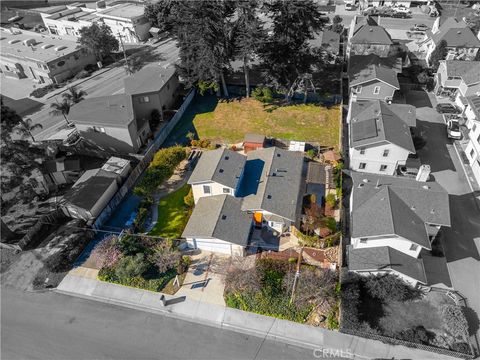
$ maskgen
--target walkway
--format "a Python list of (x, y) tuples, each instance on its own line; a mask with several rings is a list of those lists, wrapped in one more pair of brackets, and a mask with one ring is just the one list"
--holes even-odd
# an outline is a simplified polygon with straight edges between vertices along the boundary
[(381, 342), (358, 337), (266, 316), (260, 315), (209, 303), (196, 301), (185, 296), (181, 297), (173, 297), (169, 295), (164, 295), (167, 301), (167, 306), (163, 305), (159, 297), (163, 294), (103, 282), (87, 277), (68, 274), (55, 291), (58, 292), (111, 304), (164, 315), (214, 327), (262, 337), (268, 340), (275, 340), (290, 344), (309, 348), (322, 349), (326, 348), (347, 351), (354, 354), (356, 359), (373, 358), (381, 358), (390, 359), (395, 358), (433, 360), (455, 359), (451, 357), (402, 346), (385, 344)]

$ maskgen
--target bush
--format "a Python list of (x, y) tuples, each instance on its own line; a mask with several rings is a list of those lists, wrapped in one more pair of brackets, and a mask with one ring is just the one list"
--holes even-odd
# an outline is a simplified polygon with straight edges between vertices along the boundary
[(267, 87), (256, 87), (252, 92), (252, 97), (259, 101), (263, 102), (264, 103), (271, 103), (273, 100), (273, 94), (272, 90)]
[(447, 329), (453, 336), (458, 338), (465, 339), (468, 335), (468, 324), (465, 316), (462, 310), (462, 307), (458, 305), (445, 305), (442, 309), (442, 315), (444, 324)]
[(421, 297), (422, 293), (421, 291), (412, 287), (396, 276), (394, 275), (387, 274), (385, 275), (370, 276), (366, 278), (365, 285), (369, 295), (382, 301), (405, 301), (417, 299)]
[(360, 288), (358, 283), (350, 283), (348, 284), (342, 284), (341, 301), (342, 308), (341, 315), (341, 321), (342, 327), (355, 330), (360, 324), (358, 306), (359, 306)]
[(75, 80), (80, 79), (86, 78), (90, 76), (91, 75), (90, 72), (89, 72), (85, 70), (81, 70), (81, 71), (77, 73), (74, 77)]
[(335, 218), (331, 217), (327, 217), (326, 219), (325, 217), (325, 225), (332, 233), (336, 231), (337, 229), (337, 224)]
[(115, 275), (119, 280), (124, 281), (128, 280), (132, 278), (139, 277), (145, 273), (148, 268), (149, 264), (145, 261), (145, 257), (143, 253), (139, 253), (134, 256), (126, 256), (120, 259), (115, 268)]
[(334, 208), (336, 205), (336, 198), (335, 194), (330, 193), (326, 195), (325, 200), (326, 204), (332, 208)]
[(91, 257), (95, 263), (98, 268), (108, 267), (112, 267), (118, 262), (122, 255), (118, 242), (118, 237), (114, 235), (110, 235), (106, 237), (96, 245), (91, 254)]
[(157, 292), (162, 290), (166, 286), (169, 281), (175, 277), (176, 273), (175, 271), (170, 271), (164, 274), (162, 274), (157, 278), (151, 279), (147, 279), (138, 276), (131, 278), (120, 279), (116, 276), (114, 268), (102, 268), (99, 272), (97, 276), (99, 280), (107, 282), (116, 283), (121, 285), (134, 287)]
[(307, 150), (306, 152), (307, 158), (308, 156), (311, 160), (312, 159), (316, 156), (316, 152), (315, 149), (312, 148), (312, 149)]
[(43, 87), (33, 90), (30, 94), (30, 96), (32, 96), (36, 98), (40, 98), (44, 96), (53, 90), (59, 88), (59, 85), (55, 84), (50, 84)]
[(118, 246), (121, 251), (124, 255), (134, 255), (138, 253), (142, 253), (145, 249), (145, 248), (140, 237), (128, 235), (128, 234), (121, 237), (118, 242)]
[(180, 252), (172, 247), (166, 242), (160, 242), (152, 249), (152, 253), (149, 257), (149, 261), (154, 264), (155, 264), (159, 272), (160, 273), (164, 273), (179, 266), (181, 263), (181, 256)]
[(210, 140), (206, 139), (201, 139), (197, 140), (193, 139), (190, 141), (191, 145), (191, 146), (196, 147), (208, 149), (212, 148), (212, 145)]
[(408, 329), (401, 332), (395, 335), (396, 338), (414, 343), (419, 343), (429, 345), (432, 338), (434, 338), (434, 334), (428, 331), (422, 326), (416, 326), (418, 327)]
[(455, 343), (451, 346), (451, 350), (461, 353), (468, 354), (471, 354), (470, 347), (467, 343), (463, 342), (457, 342), (459, 343)]
[(189, 208), (193, 208), (194, 204), (194, 200), (193, 193), (192, 189), (190, 187), (189, 193), (184, 197), (184, 201), (185, 205)]

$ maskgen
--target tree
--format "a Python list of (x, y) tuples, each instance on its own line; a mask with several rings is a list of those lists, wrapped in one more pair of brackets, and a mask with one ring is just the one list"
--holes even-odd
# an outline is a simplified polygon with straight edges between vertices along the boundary
[(331, 30), (340, 34), (342, 34), (343, 30), (343, 25), (341, 24), (343, 20), (339, 15), (335, 15), (333, 19), (332, 20), (332, 24), (330, 27)]
[(461, 338), (462, 340), (466, 340), (468, 336), (468, 323), (460, 305), (445, 305), (442, 309), (442, 314), (443, 320), (445, 325), (448, 330), (453, 336)]
[(302, 228), (307, 234), (311, 234), (317, 229), (325, 225), (325, 217), (322, 213), (321, 209), (316, 203), (312, 203), (310, 206), (305, 208), (305, 215), (304, 220), (302, 224)]
[(444, 60), (448, 52), (447, 46), (447, 42), (443, 39), (435, 48), (431, 54), (429, 61), (435, 71), (438, 69), (439, 63), (440, 60)]
[(153, 249), (153, 253), (149, 256), (149, 260), (156, 265), (160, 273), (164, 273), (180, 265), (181, 259), (181, 253), (167, 244), (167, 242), (163, 241), (156, 245)]
[[(417, 299), (423, 295), (421, 291), (412, 287), (395, 275), (385, 274), (386, 275), (369, 276), (365, 282), (365, 286), (371, 296), (377, 298), (382, 301), (405, 301)], [(391, 264), (385, 264), (385, 266), (389, 266)]]
[(279, 91), (283, 91), (287, 100), (289, 90), (299, 75), (316, 71), (323, 65), (326, 54), (324, 50), (319, 48), (311, 48), (308, 41), (313, 39), (316, 32), (322, 30), (327, 21), (320, 11), (317, 3), (312, 0), (296, 1), (274, 0), (264, 4), (264, 10), (270, 17), (273, 23), (273, 31), (265, 43), (260, 53), (267, 81)]
[(100, 268), (107, 267), (112, 267), (121, 259), (122, 253), (119, 248), (118, 243), (118, 237), (114, 235), (109, 235), (96, 245), (91, 254), (91, 257), (95, 263), (96, 266)]
[(153, 3), (149, 3), (145, 6), (144, 13), (146, 18), (151, 22), (153, 26), (157, 27), (161, 32), (172, 32), (174, 28), (176, 16), (175, 17), (176, 8), (178, 1), (172, 0), (160, 0)]
[(80, 37), (78, 41), (81, 45), (85, 47), (94, 53), (98, 61), (102, 61), (109, 55), (113, 52), (119, 50), (119, 43), (117, 39), (113, 35), (110, 27), (105, 24), (98, 25), (97, 23), (92, 23), (92, 25), (88, 27), (84, 27), (79, 30)]
[(235, 28), (234, 43), (236, 55), (243, 61), (243, 65), (245, 78), (246, 93), (246, 97), (250, 97), (249, 67), (249, 63), (254, 55), (256, 54), (262, 45), (266, 38), (266, 33), (263, 26), (263, 22), (258, 18), (259, 8), (259, 4), (257, 0), (247, 0), (237, 2), (237, 19), (235, 23)]
[(144, 254), (140, 253), (133, 256), (125, 256), (120, 259), (115, 267), (115, 274), (119, 280), (127, 280), (143, 275), (148, 268), (148, 264), (145, 260)]
[(49, 115), (59, 116), (63, 116), (68, 125), (69, 124), (70, 124), (67, 117), (71, 107), (70, 102), (64, 99), (61, 103), (55, 102), (57, 103), (51, 103), (50, 107), (51, 109), (49, 113), (51, 114)]
[[(296, 290), (295, 303), (300, 306), (312, 303), (318, 305), (325, 300), (334, 300), (336, 296), (334, 289), (335, 287), (335, 275), (332, 271), (313, 267), (307, 267), (302, 270), (300, 276), (298, 279)], [(284, 288), (291, 289), (293, 285), (294, 277), (292, 276), (286, 276), (284, 279)]]
[(35, 142), (35, 139), (32, 133), (34, 131), (38, 129), (42, 129), (44, 127), (40, 124), (33, 124), (33, 121), (29, 118), (25, 118), (27, 119), (22, 119), (22, 120), (16, 129), (17, 131), (23, 139), (27, 138), (31, 138), (32, 142)]
[(83, 100), (87, 94), (84, 90), (77, 91), (75, 86), (70, 86), (72, 87), (68, 87), (67, 92), (62, 93), (62, 98), (66, 101), (71, 105), (76, 104)]

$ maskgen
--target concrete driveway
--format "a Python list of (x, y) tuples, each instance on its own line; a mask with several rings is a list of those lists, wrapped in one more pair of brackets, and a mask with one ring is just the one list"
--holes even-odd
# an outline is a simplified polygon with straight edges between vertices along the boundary
[(475, 312), (469, 314), (472, 329), (478, 334), (478, 319), (480, 312), (480, 212), (475, 202), (475, 198), (470, 188), (460, 160), (451, 140), (447, 139), (446, 132), (446, 127), (441, 116), (435, 111), (436, 101), (434, 95), (421, 91), (412, 91), (406, 94), (406, 102), (417, 107), (417, 129), (426, 141), (426, 145), (417, 152), (423, 163), (430, 164), (432, 171), (432, 177), (446, 189), (450, 195), (451, 228), (443, 228), (440, 233), (441, 238), (444, 248), (450, 275), (454, 288), (467, 298), (467, 303)]

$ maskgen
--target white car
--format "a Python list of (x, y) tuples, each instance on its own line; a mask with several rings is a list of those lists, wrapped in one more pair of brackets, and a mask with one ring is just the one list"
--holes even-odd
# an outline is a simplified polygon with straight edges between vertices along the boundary
[(448, 121), (447, 126), (447, 137), (453, 139), (460, 140), (462, 137), (462, 133), (461, 133), (459, 124), (458, 120), (452, 119)]
[(398, 13), (406, 13), (406, 14), (410, 13), (410, 10), (407, 8), (403, 6), (395, 6), (397, 7), (393, 7), (394, 11)]
[(354, 5), (350, 3), (346, 3), (345, 6), (345, 10), (347, 11), (351, 11), (355, 9)]

